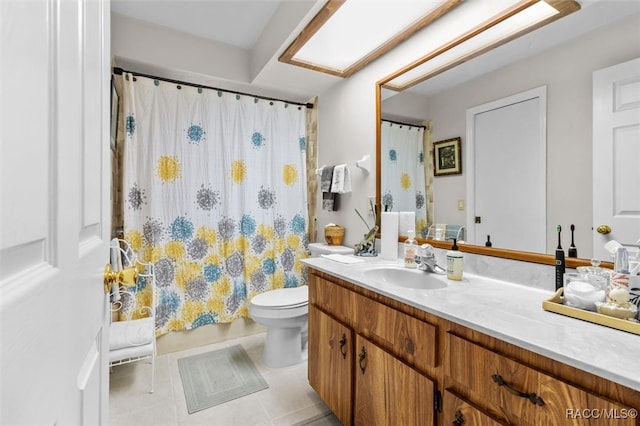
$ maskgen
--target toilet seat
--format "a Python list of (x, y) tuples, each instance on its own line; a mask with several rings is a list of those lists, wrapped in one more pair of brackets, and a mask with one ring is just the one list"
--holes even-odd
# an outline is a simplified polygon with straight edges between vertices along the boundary
[(252, 306), (267, 309), (294, 309), (308, 305), (308, 286), (304, 285), (299, 287), (278, 289), (259, 294), (252, 298), (251, 303)]

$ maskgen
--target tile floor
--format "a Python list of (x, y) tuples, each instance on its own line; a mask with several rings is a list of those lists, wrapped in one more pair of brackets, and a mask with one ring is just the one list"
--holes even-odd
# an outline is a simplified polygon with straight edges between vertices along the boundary
[[(145, 361), (114, 367), (110, 375), (110, 421), (112, 426), (218, 425), (231, 426), (289, 426), (329, 411), (308, 383), (307, 374), (306, 349), (303, 353), (304, 362), (294, 366), (276, 369), (266, 367), (260, 362), (265, 333), (254, 335), (156, 357), (155, 380), (155, 391), (150, 395), (150, 365)], [(181, 380), (177, 363), (177, 359), (237, 344), (242, 344), (269, 385), (269, 388), (192, 414), (188, 414)]]

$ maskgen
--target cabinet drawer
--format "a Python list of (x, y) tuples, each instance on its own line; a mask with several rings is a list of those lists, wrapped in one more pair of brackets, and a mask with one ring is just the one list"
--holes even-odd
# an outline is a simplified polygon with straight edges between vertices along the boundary
[(428, 367), (435, 367), (437, 356), (437, 327), (370, 299), (357, 295), (355, 299), (356, 307), (356, 322), (358, 326), (358, 332), (362, 334), (404, 361), (423, 371)]
[(502, 426), (507, 423), (497, 421), (489, 416), (473, 405), (464, 400), (464, 399), (450, 390), (445, 390), (443, 397), (443, 406), (444, 424), (456, 426), (468, 425), (481, 426)]
[[(610, 424), (612, 420), (611, 416), (615, 416), (616, 425), (636, 425), (635, 419), (623, 415), (629, 412), (629, 408), (578, 388), (560, 380), (452, 334), (448, 334), (449, 349), (447, 367), (445, 371), (452, 388), (469, 397), (472, 401), (498, 417), (503, 418), (514, 424), (590, 424)], [(583, 412), (588, 415), (580, 417)], [(599, 417), (594, 418), (596, 412)]]
[(351, 326), (354, 324), (354, 293), (338, 285), (310, 273), (309, 278), (309, 303), (317, 306), (326, 312), (330, 314), (345, 324)]

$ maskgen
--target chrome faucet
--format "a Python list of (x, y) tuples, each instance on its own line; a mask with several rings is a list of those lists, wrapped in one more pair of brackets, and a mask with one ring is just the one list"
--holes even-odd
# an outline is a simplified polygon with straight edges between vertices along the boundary
[(446, 270), (437, 264), (433, 247), (429, 244), (422, 244), (415, 257), (415, 261), (418, 265), (418, 269), (423, 271), (440, 274), (445, 274)]

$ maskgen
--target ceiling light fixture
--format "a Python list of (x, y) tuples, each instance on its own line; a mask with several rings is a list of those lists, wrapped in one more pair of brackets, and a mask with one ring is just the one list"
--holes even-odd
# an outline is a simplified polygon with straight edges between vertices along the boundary
[(430, 1), (400, 0), (392, 1), (350, 0), (328, 0), (327, 2), (282, 54), (279, 61), (342, 77), (348, 77), (431, 23), (459, 5), (464, 0), (434, 0)]
[[(400, 91), (413, 86), (514, 39), (563, 17), (580, 9), (580, 4), (573, 0), (528, 0), (519, 2), (487, 20), (465, 28), (470, 28), (451, 40), (433, 48), (429, 53), (390, 76), (379, 82), (384, 88)], [(459, 18), (453, 14), (447, 18), (454, 20)], [(464, 8), (459, 8), (456, 12), (465, 13)], [(437, 27), (432, 29), (437, 32)]]

